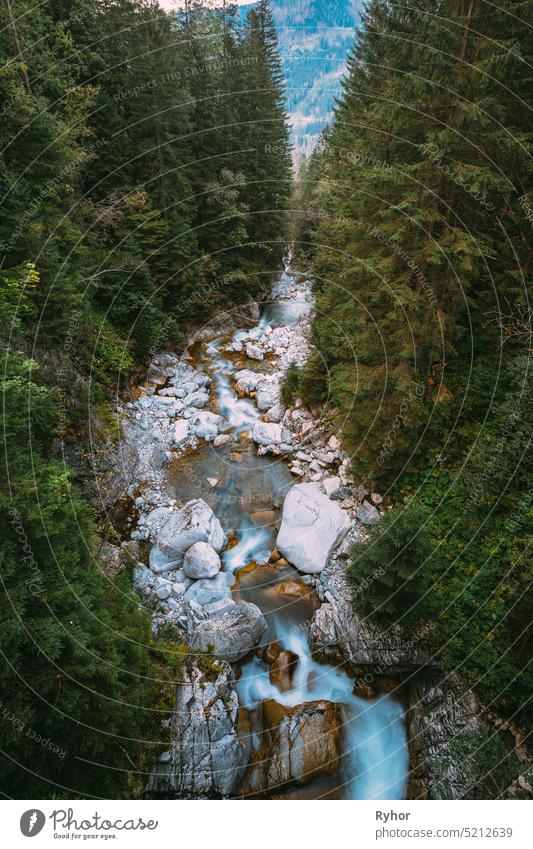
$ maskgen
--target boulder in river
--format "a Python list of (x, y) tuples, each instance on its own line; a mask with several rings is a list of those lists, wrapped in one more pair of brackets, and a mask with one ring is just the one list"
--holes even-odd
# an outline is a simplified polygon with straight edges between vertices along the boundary
[(239, 704), (235, 689), (233, 673), (229, 664), (216, 660), (209, 660), (209, 669), (203, 669), (196, 662), (184, 671), (183, 677), (176, 689), (176, 703), (171, 722), (172, 743), (169, 751), (163, 755), (150, 776), (147, 786), (147, 792), (186, 798), (228, 798), (237, 792), (245, 772), (249, 758), (250, 738), (239, 731)]
[(199, 541), (191, 546), (185, 553), (183, 561), (183, 570), (189, 578), (198, 579), (206, 579), (213, 578), (220, 571), (221, 565), (220, 557), (213, 547), (208, 542)]
[(186, 601), (193, 601), (202, 606), (209, 605), (224, 598), (231, 598), (231, 590), (228, 581), (228, 575), (220, 571), (215, 577), (195, 581), (188, 589), (185, 596)]
[(257, 390), (255, 401), (258, 407), (262, 411), (267, 411), (279, 402), (279, 384), (270, 380), (264, 380)]
[(203, 499), (195, 499), (188, 502), (180, 510), (172, 512), (166, 522), (162, 526), (157, 539), (157, 547), (165, 553), (174, 557), (178, 562), (183, 560), (184, 555), (195, 543), (202, 542), (208, 543), (217, 552), (221, 551), (227, 540), (221, 525), (212, 510)]
[(244, 786), (244, 793), (259, 794), (276, 791), (289, 784), (304, 785), (321, 776), (334, 773), (339, 768), (341, 753), (341, 738), (342, 720), (340, 707), (335, 703), (324, 701), (307, 702), (291, 708), (284, 707), (272, 700), (265, 700), (263, 704), (263, 745), (260, 751), (254, 754), (253, 762)]
[(282, 440), (282, 434), (280, 425), (276, 423), (258, 422), (254, 427), (252, 431), (251, 437), (253, 441), (262, 446), (269, 446), (273, 444), (279, 444)]
[(313, 574), (321, 572), (326, 565), (332, 553), (349, 531), (351, 524), (348, 515), (334, 502), (329, 499), (320, 489), (319, 485), (312, 483), (294, 485), (289, 491), (284, 501), (281, 525), (276, 544), (278, 551), (291, 563), (304, 573)]
[(258, 607), (250, 603), (240, 601), (224, 611), (218, 616), (214, 616), (208, 619), (191, 621), (189, 644), (193, 651), (204, 652), (212, 651), (214, 655), (230, 662), (235, 662), (243, 657), (258, 645), (266, 628), (266, 620)]
[(197, 437), (202, 438), (207, 441), (213, 441), (219, 433), (219, 429), (224, 420), (222, 416), (209, 411), (195, 411), (189, 420)]
[(258, 360), (263, 360), (264, 356), (263, 350), (257, 345), (255, 345), (251, 342), (246, 343), (246, 356), (251, 359)]

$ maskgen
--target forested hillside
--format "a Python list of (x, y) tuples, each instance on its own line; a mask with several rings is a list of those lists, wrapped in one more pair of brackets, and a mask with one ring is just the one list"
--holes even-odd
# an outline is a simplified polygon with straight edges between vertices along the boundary
[[(326, 124), (331, 120), (335, 99), (340, 92), (341, 80), (346, 70), (346, 59), (352, 46), (362, 4), (361, 0), (272, 0), (272, 9), (278, 36), (287, 89), (286, 106), (292, 130), (291, 135), (297, 159), (303, 154), (310, 154)], [(247, 13), (248, 5), (240, 8), (243, 16)]]
[(80, 496), (61, 457), (63, 444), (76, 438), (79, 452), (90, 453), (89, 432), (94, 415), (117, 430), (109, 402), (134, 371), (168, 343), (179, 349), (185, 327), (205, 321), (217, 307), (241, 303), (257, 292), (278, 265), (285, 247), (291, 163), (284, 114), (282, 75), (271, 14), (267, 2), (256, 3), (241, 28), (235, 8), (212, 9), (193, 1), (180, 16), (165, 14), (153, 0), (44, 0), (1, 0), (0, 5), (0, 82), (1, 126), (0, 307), (4, 428), (2, 434), (1, 626), (2, 792), (18, 798), (79, 795), (116, 796), (137, 794), (143, 779), (130, 780), (130, 768), (142, 768), (149, 742), (158, 739), (161, 719), (160, 689), (169, 671), (174, 680), (180, 656), (150, 635), (150, 619), (131, 592), (131, 575), (103, 577), (97, 563), (104, 517)]
[(389, 496), (396, 507), (372, 533), (370, 542), (353, 550), (351, 574), (355, 588), (368, 581), (367, 590), (354, 596), (357, 609), (388, 623), (399, 622), (418, 634), (431, 622), (431, 638), (445, 665), (469, 678), (489, 707), (524, 717), (531, 688), (531, 646), (527, 639), (531, 578), (530, 554), (531, 485), (527, 475), (531, 429), (531, 308), (527, 297), (531, 270), (531, 4), (518, 1), (495, 5), (479, 0), (466, 3), (425, 1), (409, 6), (374, 0), (367, 5), (332, 129), (302, 171), (298, 197), (297, 249), (302, 263), (313, 262), (318, 307), (312, 334), (316, 352), (298, 381), (305, 398), (331, 407), (351, 457), (354, 479)]

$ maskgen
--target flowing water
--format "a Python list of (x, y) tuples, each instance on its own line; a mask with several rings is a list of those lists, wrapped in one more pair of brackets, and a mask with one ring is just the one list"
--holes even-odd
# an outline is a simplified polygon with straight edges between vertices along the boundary
[[(225, 339), (219, 338), (202, 347), (200, 364), (213, 378), (217, 411), (227, 419), (237, 440), (217, 450), (208, 442), (194, 454), (176, 461), (169, 471), (169, 487), (172, 494), (183, 500), (201, 497), (213, 508), (230, 538), (230, 545), (222, 557), (224, 571), (234, 574), (234, 596), (259, 605), (268, 623), (262, 644), (277, 640), (284, 650), (293, 652), (298, 658), (291, 689), (283, 692), (270, 680), (270, 667), (257, 656), (242, 664), (236, 690), (242, 705), (256, 715), (263, 699), (272, 699), (289, 708), (307, 701), (326, 700), (341, 704), (343, 720), (343, 754), (340, 768), (334, 776), (317, 780), (307, 787), (290, 794), (291, 798), (404, 799), (408, 769), (408, 755), (403, 705), (388, 693), (371, 700), (353, 695), (354, 682), (345, 672), (332, 665), (320, 664), (313, 660), (307, 637), (307, 626), (319, 602), (300, 574), (290, 566), (279, 567), (267, 562), (275, 544), (283, 499), (294, 480), (283, 459), (258, 455), (248, 433), (261, 415), (252, 400), (236, 396), (231, 375), (238, 369), (232, 355), (221, 353)], [(300, 300), (277, 300), (266, 306), (262, 323), (290, 324), (308, 310), (310, 305)], [(261, 733), (256, 729), (251, 742), (256, 749), (261, 747)]]

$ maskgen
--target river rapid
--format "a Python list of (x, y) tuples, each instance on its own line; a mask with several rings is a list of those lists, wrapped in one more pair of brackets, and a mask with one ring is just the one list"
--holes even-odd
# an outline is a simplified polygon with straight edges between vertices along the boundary
[[(266, 617), (267, 628), (258, 651), (235, 667), (239, 701), (249, 714), (253, 751), (260, 751), (262, 739), (261, 704), (268, 698), (287, 708), (319, 700), (340, 704), (342, 720), (342, 754), (340, 766), (333, 775), (321, 776), (284, 796), (288, 798), (405, 799), (409, 759), (403, 706), (394, 696), (384, 693), (370, 700), (353, 695), (354, 683), (345, 670), (313, 660), (308, 638), (308, 627), (319, 602), (310, 579), (282, 560), (280, 565), (272, 560), (284, 497), (295, 481), (283, 456), (260, 455), (249, 434), (263, 415), (251, 398), (238, 396), (233, 376), (242, 365), (264, 371), (275, 368), (267, 355), (261, 363), (252, 363), (241, 355), (227, 352), (228, 343), (239, 339), (238, 333), (229, 337), (219, 336), (191, 348), (195, 366), (211, 376), (215, 411), (226, 418), (232, 441), (219, 449), (202, 440), (199, 449), (175, 460), (166, 471), (168, 495), (182, 501), (202, 497), (218, 516), (231, 542), (221, 556), (223, 569), (231, 577), (233, 598), (255, 603)], [(279, 296), (264, 307), (259, 328), (289, 326), (311, 309), (309, 302)], [(262, 658), (260, 648), (274, 642), (298, 661), (293, 663), (289, 687), (274, 680), (269, 666)], [(291, 268), (286, 268), (281, 279), (281, 292), (290, 290)]]

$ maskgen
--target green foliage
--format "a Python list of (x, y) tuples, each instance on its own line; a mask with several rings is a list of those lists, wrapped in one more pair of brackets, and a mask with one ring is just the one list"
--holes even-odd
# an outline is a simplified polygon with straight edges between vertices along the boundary
[[(506, 746), (497, 731), (484, 727), (477, 734), (464, 730), (458, 733), (452, 742), (447, 763), (442, 762), (443, 772), (454, 763), (461, 763), (466, 769), (469, 775), (470, 786), (464, 798), (481, 800), (507, 798), (509, 789), (522, 773), (526, 771), (513, 750)], [(444, 759), (437, 757), (437, 765)]]
[(428, 511), (418, 505), (407, 511), (397, 510), (389, 511), (379, 524), (371, 528), (368, 541), (359, 543), (353, 548), (347, 575), (354, 592), (354, 602), (357, 608), (366, 614), (387, 622), (393, 619), (406, 624), (420, 621), (426, 595), (431, 586), (431, 556), (434, 550), (427, 529)]
[(531, 316), (525, 307), (533, 257), (529, 247), (531, 228), (526, 214), (532, 189), (531, 128), (524, 104), (531, 104), (528, 64), (531, 51), (522, 2), (509, 2), (496, 10), (486, 2), (459, 4), (443, 0), (437, 16), (431, 0), (405, 7), (381, 0), (371, 0), (366, 7), (333, 122), (316, 154), (302, 167), (296, 189), (296, 255), (313, 261), (317, 307), (312, 339), (315, 350), (299, 383), (305, 397), (331, 406), (358, 482), (388, 491), (398, 507), (371, 533), (368, 544), (356, 547), (349, 573), (359, 611), (404, 624), (410, 632), (433, 626), (427, 637), (444, 663), (473, 683), (484, 700), (505, 713), (525, 715), (532, 684), (528, 632), (531, 575), (528, 554), (530, 544)]
[(291, 362), (286, 371), (281, 382), (280, 391), (280, 395), (283, 405), (286, 407), (293, 405), (299, 394), (301, 370), (295, 362)]
[(127, 794), (132, 766), (143, 759), (143, 739), (157, 734), (157, 721), (150, 708), (158, 689), (151, 679), (147, 646), (150, 640), (150, 623), (131, 593), (128, 576), (105, 580), (97, 566), (95, 530), (89, 506), (79, 498), (63, 465), (44, 457), (55, 413), (53, 394), (34, 382), (35, 366), (12, 354), (3, 363), (2, 393), (6, 427), (2, 434), (2, 511), (5, 518), (0, 536), (1, 612), (1, 667), (2, 709), (9, 718), (2, 722), (2, 792), (13, 797), (47, 797), (51, 794), (115, 796)]
[[(184, 649), (168, 638), (153, 638), (149, 617), (131, 591), (131, 574), (110, 579), (98, 568), (98, 529), (91, 506), (81, 498), (66, 467), (53, 457), (71, 440), (82, 456), (99, 427), (118, 439), (118, 424), (110, 414), (110, 399), (139, 366), (167, 344), (182, 344), (187, 327), (258, 294), (260, 273), (273, 270), (286, 240), (290, 161), (275, 36), (265, 1), (254, 12), (254, 26), (239, 27), (235, 9), (190, 2), (185, 14), (166, 14), (154, 0), (46, 0), (36, 6), (27, 0), (0, 3), (0, 101), (3, 119), (0, 123), (0, 322), (3, 408), (1, 498), (4, 520), (0, 532), (0, 647), (2, 793), (19, 798), (62, 796), (132, 797), (142, 792), (150, 752), (160, 744), (160, 720), (169, 716), (184, 661)], [(277, 149), (253, 154), (254, 126), (261, 100)]]

